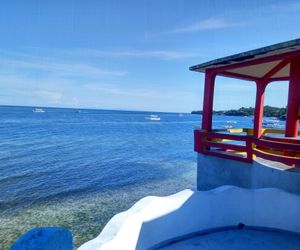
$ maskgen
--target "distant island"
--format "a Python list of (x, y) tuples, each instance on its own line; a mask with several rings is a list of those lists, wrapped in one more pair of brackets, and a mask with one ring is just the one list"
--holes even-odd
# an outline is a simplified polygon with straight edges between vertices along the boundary
[[(245, 108), (247, 107), (242, 107), (236, 110), (234, 109), (223, 111), (213, 111), (213, 114), (216, 115), (235, 116), (253, 116), (254, 114), (254, 109), (253, 107)], [(286, 115), (286, 108), (282, 108), (274, 107), (266, 105), (265, 107), (264, 105), (264, 116), (267, 117), (275, 117), (279, 118), (284, 119)], [(202, 114), (202, 111), (193, 111), (190, 113), (195, 114)]]

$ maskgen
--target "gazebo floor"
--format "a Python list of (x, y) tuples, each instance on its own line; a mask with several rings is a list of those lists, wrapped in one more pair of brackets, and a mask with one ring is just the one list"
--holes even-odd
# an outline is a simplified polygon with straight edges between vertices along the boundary
[(251, 249), (260, 250), (267, 250), (265, 249), (275, 250), (300, 249), (300, 235), (286, 232), (265, 230), (253, 229), (245, 228), (247, 229), (236, 229), (213, 232), (205, 234), (201, 234), (193, 237), (172, 243), (159, 249), (168, 250), (182, 249), (183, 250), (194, 250), (198, 249), (205, 250), (219, 250), (230, 249), (253, 250)]

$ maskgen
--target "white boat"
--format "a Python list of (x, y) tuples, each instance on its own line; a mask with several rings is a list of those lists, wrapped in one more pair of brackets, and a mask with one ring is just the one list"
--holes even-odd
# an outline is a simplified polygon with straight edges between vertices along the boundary
[(275, 128), (279, 127), (279, 120), (272, 118), (268, 118), (270, 119), (263, 119), (262, 126), (263, 124), (263, 127), (271, 128)]
[(149, 117), (145, 117), (145, 119), (154, 121), (158, 121), (162, 119), (157, 115), (150, 115)]
[(231, 125), (224, 125), (223, 127), (226, 129), (230, 129), (234, 127)]
[(227, 121), (226, 122), (226, 123), (231, 124), (236, 124), (238, 122), (233, 120), (229, 120)]
[(43, 113), (46, 111), (40, 108), (36, 108), (32, 111), (38, 113)]

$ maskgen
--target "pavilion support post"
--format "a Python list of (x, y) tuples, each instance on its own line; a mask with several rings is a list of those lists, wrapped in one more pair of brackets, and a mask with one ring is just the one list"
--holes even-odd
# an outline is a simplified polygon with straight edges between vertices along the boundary
[(288, 100), (287, 110), (286, 127), (285, 136), (288, 137), (296, 137), (298, 134), (298, 124), (299, 116), (298, 114), (300, 98), (300, 58), (296, 58), (291, 60), (290, 65), (290, 79), (289, 83)]
[(258, 138), (261, 136), (262, 130), (262, 125), (264, 106), (264, 97), (265, 89), (267, 85), (267, 82), (263, 81), (256, 81), (256, 101), (254, 115), (254, 131), (253, 133), (254, 137)]
[(204, 95), (203, 104), (202, 123), (202, 129), (207, 131), (211, 131), (212, 129), (212, 123), (213, 107), (214, 87), (215, 83), (216, 73), (210, 71), (206, 71), (205, 78)]

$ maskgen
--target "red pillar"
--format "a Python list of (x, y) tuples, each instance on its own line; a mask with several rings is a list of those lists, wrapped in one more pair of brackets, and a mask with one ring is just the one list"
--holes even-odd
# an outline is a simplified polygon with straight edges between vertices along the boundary
[(286, 127), (285, 136), (288, 137), (294, 137), (298, 135), (298, 119), (299, 121), (298, 115), (300, 96), (300, 58), (295, 58), (297, 59), (292, 59), (290, 65), (290, 79), (289, 84), (288, 101), (287, 112)]
[(210, 71), (207, 71), (205, 75), (205, 81), (204, 94), (203, 105), (202, 124), (202, 129), (207, 131), (211, 131), (212, 129), (212, 122), (213, 108), (213, 104), (214, 90), (215, 80), (216, 74)]
[(262, 81), (257, 81), (256, 84), (256, 101), (254, 115), (254, 137), (259, 138), (261, 135), (262, 129), (262, 125), (264, 106), (264, 97), (265, 89), (267, 85), (267, 83)]

